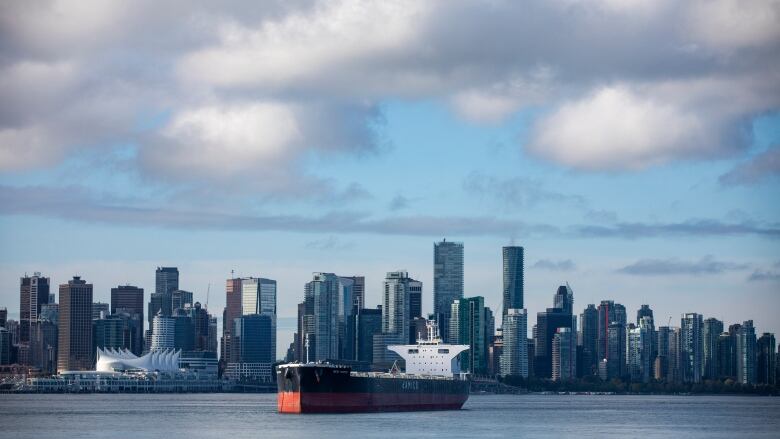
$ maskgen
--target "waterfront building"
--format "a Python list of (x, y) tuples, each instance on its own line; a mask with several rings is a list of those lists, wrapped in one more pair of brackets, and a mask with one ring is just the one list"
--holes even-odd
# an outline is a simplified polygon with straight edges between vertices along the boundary
[(232, 379), (270, 382), (272, 378), (272, 366), (275, 360), (275, 335), (272, 315), (267, 314), (246, 314), (234, 320), (234, 357), (237, 361), (226, 365), (226, 376)]
[(154, 316), (152, 324), (152, 335), (150, 345), (150, 351), (163, 350), (172, 350), (175, 345), (175, 321), (172, 317), (163, 315), (162, 311), (158, 311), (157, 315)]
[(718, 359), (717, 363), (718, 369), (718, 378), (736, 378), (736, 372), (735, 368), (736, 360), (736, 347), (732, 335), (727, 332), (722, 332), (718, 338), (718, 346), (717, 350), (718, 354)]
[(250, 277), (241, 279), (241, 315), (251, 315), (256, 314), (270, 316), (272, 324), (272, 332), (274, 335), (271, 340), (274, 354), (276, 350), (277, 289), (277, 281), (271, 279)]
[(582, 350), (582, 364), (580, 368), (584, 375), (594, 375), (597, 371), (598, 360), (597, 356), (598, 324), (598, 312), (594, 304), (588, 304), (580, 316), (580, 322), (581, 328), (580, 335)]
[(642, 382), (647, 383), (653, 375), (653, 369), (655, 358), (657, 354), (655, 346), (656, 337), (653, 318), (652, 314), (642, 316), (639, 323), (640, 336), (639, 341), (640, 353), (639, 357), (640, 371), (640, 378)]
[(703, 327), (703, 378), (708, 379), (715, 379), (720, 376), (720, 372), (718, 362), (720, 358), (719, 351), (719, 343), (720, 337), (723, 332), (723, 322), (714, 318), (709, 318), (704, 320)]
[[(669, 347), (670, 327), (666, 326), (659, 326), (655, 334), (656, 342), (656, 348), (657, 356), (660, 360), (655, 360), (654, 372), (656, 380), (669, 380), (669, 364), (670, 352)], [(659, 366), (661, 369), (660, 373), (658, 370)]]
[(132, 336), (133, 340), (131, 352), (136, 355), (141, 355), (144, 348), (144, 289), (130, 285), (124, 285), (111, 289), (111, 305), (110, 314), (126, 313), (133, 319), (137, 319), (139, 323), (137, 327), (138, 334)]
[(756, 337), (752, 319), (742, 323), (737, 335), (736, 349), (737, 365), (736, 369), (737, 375), (737, 382), (744, 384), (756, 384)]
[[(609, 355), (610, 350), (609, 345), (608, 329), (612, 322), (626, 326), (626, 314), (624, 306), (611, 300), (602, 300), (597, 309), (598, 313), (597, 350), (597, 357), (599, 361), (605, 359), (610, 360)], [(616, 362), (612, 362), (613, 366)], [(624, 340), (621, 345), (625, 343)]]
[(42, 305), (49, 303), (50, 287), (50, 279), (42, 276), (40, 272), (35, 272), (33, 276), (25, 276), (20, 279), (20, 303), (19, 326), (19, 331), (18, 344), (28, 344), (30, 340), (30, 328), (38, 319)]
[(488, 376), (501, 376), (501, 363), (503, 355), (503, 330), (499, 326), (496, 330), (495, 335), (489, 338), (488, 347), (488, 356), (487, 360), (488, 368)]
[(529, 363), (527, 329), (527, 310), (523, 309), (509, 309), (503, 318), (502, 328), (503, 336), (503, 351), (500, 364), (500, 373), (502, 376), (513, 375), (518, 375), (528, 379), (529, 373)]
[(776, 385), (776, 344), (774, 335), (771, 333), (764, 333), (758, 338), (757, 345), (757, 383), (773, 386)]
[(479, 296), (469, 298), (465, 298), (454, 301), (451, 310), (451, 323), (457, 319), (457, 344), (468, 346), (468, 350), (461, 353), (459, 359), (462, 370), (475, 374), (487, 374), (487, 350), (485, 332), (485, 313), (484, 298)]
[(695, 313), (687, 313), (682, 316), (681, 321), (681, 346), (682, 360), (681, 367), (682, 377), (684, 382), (697, 383), (701, 382), (703, 366), (703, 354), (704, 342), (702, 334), (703, 330), (703, 320), (702, 315)]
[(552, 347), (552, 377), (553, 381), (568, 381), (576, 378), (576, 355), (577, 347), (575, 334), (571, 327), (557, 328), (553, 338)]
[(380, 307), (373, 309), (358, 309), (357, 313), (353, 317), (355, 324), (354, 334), (355, 338), (354, 344), (355, 350), (353, 359), (357, 361), (369, 364), (374, 363), (373, 352), (374, 335), (381, 334), (382, 326), (382, 309)]
[(314, 273), (312, 281), (308, 283), (307, 288), (310, 292), (313, 303), (314, 336), (316, 340), (315, 347), (312, 351), (314, 355), (309, 360), (316, 361), (338, 359), (340, 351), (339, 341), (339, 324), (343, 317), (343, 292), (339, 277), (332, 273)]
[(12, 354), (13, 348), (12, 339), (12, 335), (10, 331), (4, 326), (0, 327), (0, 365), (7, 365), (12, 364)]
[(108, 303), (98, 302), (94, 302), (92, 305), (92, 313), (91, 311), (92, 320), (101, 319), (110, 314), (110, 306)]
[(626, 326), (619, 322), (612, 322), (607, 329), (607, 356), (605, 357), (607, 369), (607, 379), (622, 378), (626, 373)]
[(684, 353), (682, 343), (682, 332), (680, 327), (672, 327), (669, 333), (669, 356), (668, 373), (671, 382), (683, 382), (683, 365), (684, 359), (683, 357)]
[(364, 309), (365, 295), (365, 276), (341, 276), (342, 281), (347, 281), (348, 279), (351, 283), (352, 295), (352, 314), (358, 311), (356, 310)]
[(190, 314), (189, 304), (186, 309), (178, 308), (174, 310), (172, 318), (174, 323), (173, 350), (190, 351), (194, 350), (195, 332), (195, 326), (192, 318)]
[(75, 275), (67, 284), (60, 284), (59, 289), (60, 304), (59, 308), (58, 355), (57, 368), (58, 372), (68, 371), (91, 370), (93, 365), (94, 351), (93, 352), (92, 322), (93, 286)]
[(434, 263), (433, 306), (434, 318), (439, 326), (439, 332), (446, 343), (450, 342), (448, 336), (449, 322), (452, 302), (457, 299), (463, 298), (464, 294), (464, 246), (462, 242), (449, 242), (445, 240), (434, 243)]
[(641, 347), (641, 329), (631, 323), (626, 330), (626, 359), (627, 371), (632, 382), (640, 382), (642, 378), (642, 360), (641, 356), (642, 352)]
[(524, 248), (521, 246), (506, 246), (502, 248), (503, 274), (503, 290), (502, 315), (507, 314), (509, 309), (524, 309)]
[(58, 325), (50, 320), (40, 319), (31, 326), (30, 341), (30, 351), (31, 365), (40, 369), (41, 373), (46, 374), (53, 374), (57, 372)]
[(8, 319), (8, 312), (6, 307), (2, 307), (1, 309), (0, 307), (0, 327), (5, 327)]
[[(226, 281), (226, 305), (223, 312), (223, 322), (233, 322), (235, 318), (242, 316), (242, 299), (241, 284), (242, 282), (240, 278), (233, 278)], [(232, 338), (232, 333), (233, 325), (229, 324), (223, 324), (223, 328), (220, 358), (221, 367), (233, 360), (230, 357)]]
[[(421, 315), (413, 316), (412, 311), (419, 313), (420, 309), (413, 310), (413, 303), (418, 302), (422, 291), (422, 282), (413, 279), (409, 277), (407, 272), (403, 271), (397, 271), (395, 272), (388, 272), (383, 283), (382, 322), (382, 332), (388, 334), (398, 334), (405, 343), (409, 340), (409, 329), (410, 323), (413, 317), (420, 317)], [(418, 300), (412, 300), (413, 297)]]
[(552, 344), (554, 335), (559, 328), (575, 328), (576, 324), (575, 317), (559, 308), (549, 308), (544, 312), (537, 313), (537, 319), (535, 341), (534, 376), (541, 378), (552, 378)]

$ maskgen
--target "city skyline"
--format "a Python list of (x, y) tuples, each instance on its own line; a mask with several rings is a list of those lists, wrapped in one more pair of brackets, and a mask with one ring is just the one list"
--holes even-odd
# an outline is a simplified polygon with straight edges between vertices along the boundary
[(149, 267), (178, 266), (182, 273), (181, 289), (220, 309), (226, 304), (220, 290), (226, 278), (267, 273), (278, 282), (278, 317), (295, 317), (302, 281), (317, 271), (366, 276), (366, 303), (379, 303), (382, 278), (387, 271), (404, 270), (424, 284), (423, 312), (429, 314), (434, 281), (430, 244), (443, 239), (464, 243), (464, 296), (484, 296), (487, 305), (498, 312), (502, 289), (501, 246), (525, 247), (524, 306), (531, 315), (548, 307), (548, 292), (568, 281), (585, 304), (612, 298), (632, 309), (649, 302), (662, 318), (695, 311), (730, 323), (753, 319), (757, 326), (780, 334), (773, 310), (780, 308), (780, 166), (780, 94), (777, 90), (780, 17), (772, 1), (698, 0), (685, 1), (547, 0), (474, 2), (284, 1), (261, 6), (241, 0), (217, 6), (199, 2), (162, 8), (142, 1), (120, 7), (65, 0), (57, 2), (12, 2), (0, 8), (0, 76), (0, 239), (0, 302), (17, 309), (16, 284), (22, 273), (45, 272), (57, 284), (79, 274), (94, 284), (96, 300), (107, 302), (109, 289), (127, 282), (154, 293)]

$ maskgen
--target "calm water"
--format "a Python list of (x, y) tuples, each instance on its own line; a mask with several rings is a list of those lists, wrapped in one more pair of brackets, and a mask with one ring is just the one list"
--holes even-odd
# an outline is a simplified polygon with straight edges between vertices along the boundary
[(683, 396), (624, 396), (482, 395), (472, 396), (462, 411), (339, 415), (278, 415), (275, 410), (275, 394), (196, 394), (192, 395), (0, 395), (0, 438), (17, 438), (221, 438), (309, 437), (326, 438), (369, 437), (529, 437), (594, 436), (635, 437), (780, 437), (780, 398), (758, 397)]

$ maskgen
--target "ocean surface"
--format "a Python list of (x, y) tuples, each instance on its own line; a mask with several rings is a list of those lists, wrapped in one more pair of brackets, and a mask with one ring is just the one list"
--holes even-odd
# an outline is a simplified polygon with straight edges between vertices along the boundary
[(18, 395), (0, 394), (0, 438), (56, 439), (61, 438), (188, 438), (219, 438), (226, 439), (282, 437), (286, 438), (415, 437), (479, 438), (494, 437), (637, 437), (647, 438), (694, 437), (718, 438), (751, 437), (780, 438), (780, 397), (709, 396), (472, 395), (462, 411), (333, 415), (281, 415), (276, 413), (275, 394), (73, 395)]

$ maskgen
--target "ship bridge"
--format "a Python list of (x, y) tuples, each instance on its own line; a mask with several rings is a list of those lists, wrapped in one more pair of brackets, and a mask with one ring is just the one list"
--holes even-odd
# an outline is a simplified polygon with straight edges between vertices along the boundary
[(410, 374), (440, 376), (453, 376), (453, 369), (457, 369), (456, 357), (462, 352), (469, 349), (469, 345), (455, 345), (443, 344), (438, 334), (438, 328), (435, 322), (427, 321), (427, 338), (418, 340), (417, 344), (409, 345), (398, 345), (388, 346), (388, 349), (396, 353), (404, 359), (406, 366), (405, 373)]

